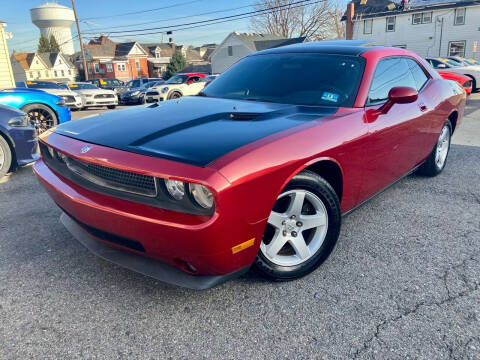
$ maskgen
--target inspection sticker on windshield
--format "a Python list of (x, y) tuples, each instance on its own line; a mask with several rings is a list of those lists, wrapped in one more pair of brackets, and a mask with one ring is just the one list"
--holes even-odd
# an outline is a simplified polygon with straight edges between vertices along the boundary
[(334, 102), (338, 102), (339, 95), (334, 93), (326, 92), (324, 92), (321, 99), (324, 100)]

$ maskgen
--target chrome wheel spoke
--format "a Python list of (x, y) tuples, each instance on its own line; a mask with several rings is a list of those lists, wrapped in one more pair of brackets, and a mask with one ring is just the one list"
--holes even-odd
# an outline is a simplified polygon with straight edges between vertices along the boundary
[(305, 199), (305, 192), (303, 191), (297, 191), (293, 193), (292, 199), (288, 211), (287, 209), (287, 214), (299, 216), (301, 213), (302, 209)]
[(290, 243), (294, 249), (296, 254), (299, 258), (303, 260), (308, 258), (312, 255), (311, 254), (309, 247), (308, 247), (302, 234), (297, 235), (299, 236), (289, 239)]
[(286, 243), (287, 242), (287, 238), (286, 237), (282, 235), (281, 231), (277, 231), (277, 232), (271, 241), (266, 247), (266, 252), (268, 256), (273, 257), (277, 256), (277, 255)]
[(268, 223), (278, 229), (281, 229), (282, 225), (283, 225), (282, 222), (286, 221), (287, 215), (272, 211), (268, 219)]
[(300, 220), (302, 224), (302, 230), (306, 230), (319, 227), (321, 226), (325, 226), (327, 221), (325, 214), (319, 213), (318, 213), (314, 215), (304, 215), (300, 216)]

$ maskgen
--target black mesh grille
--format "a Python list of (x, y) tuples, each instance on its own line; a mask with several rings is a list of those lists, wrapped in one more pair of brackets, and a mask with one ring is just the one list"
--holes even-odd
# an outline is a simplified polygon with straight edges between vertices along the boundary
[(77, 160), (60, 153), (52, 149), (53, 157), (47, 147), (41, 143), (40, 147), (42, 155), (47, 162), (60, 164), (64, 164), (69, 171), (82, 178), (99, 186), (121, 191), (152, 197), (157, 196), (157, 186), (155, 178), (151, 176), (116, 169)]
[(95, 95), (94, 97), (95, 99), (110, 98), (114, 98), (114, 95), (112, 94), (98, 94), (100, 95)]

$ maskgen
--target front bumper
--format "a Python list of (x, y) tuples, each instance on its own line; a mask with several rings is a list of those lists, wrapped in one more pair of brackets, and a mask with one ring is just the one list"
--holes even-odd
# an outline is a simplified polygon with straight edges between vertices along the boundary
[[(79, 160), (93, 162), (100, 165), (115, 164), (131, 171), (138, 171), (151, 176), (176, 178), (185, 181), (195, 180), (208, 185), (217, 192), (215, 211), (213, 215), (196, 215), (151, 206), (88, 189), (56, 173), (41, 158), (34, 166), (34, 171), (45, 189), (60, 208), (79, 223), (99, 234), (110, 234), (101, 240), (109, 246), (160, 262), (195, 277), (202, 276), (234, 276), (252, 264), (256, 256), (266, 221), (248, 220), (234, 211), (235, 205), (245, 201), (245, 196), (236, 192), (229, 184), (223, 176), (214, 170), (141, 155), (95, 145), (86, 155), (81, 155), (80, 150), (86, 143), (53, 133), (48, 136), (48, 144)], [(238, 252), (233, 249), (250, 239), (255, 239), (253, 245)]]
[(37, 160), (39, 158), (38, 149), (38, 143), (36, 135), (36, 130), (32, 127), (19, 127), (13, 128), (13, 127), (9, 129), (9, 133), (15, 145), (15, 155), (16, 161), (18, 166), (23, 166)]
[(92, 97), (87, 97), (89, 98), (85, 98), (84, 107), (106, 106), (116, 106), (118, 105), (118, 101), (117, 97), (112, 98), (108, 98), (96, 99)]
[(148, 103), (152, 103), (160, 101), (164, 101), (165, 100), (165, 96), (162, 94), (155, 95), (149, 94), (147, 93), (145, 96), (145, 102)]
[(229, 274), (223, 275), (192, 275), (179, 269), (142, 256), (120, 250), (107, 245), (90, 233), (76, 221), (63, 212), (60, 219), (63, 224), (72, 235), (76, 239), (89, 250), (96, 255), (108, 261), (131, 270), (156, 279), (169, 284), (175, 285), (197, 290), (202, 290), (214, 287), (242, 275), (248, 271), (250, 266), (245, 267)]
[(120, 103), (123, 104), (138, 104), (142, 102), (143, 95), (139, 95), (135, 96), (128, 96), (120, 97)]
[(67, 106), (56, 106), (55, 108), (56, 114), (57, 112), (59, 122), (60, 124), (71, 120), (71, 115), (70, 108)]

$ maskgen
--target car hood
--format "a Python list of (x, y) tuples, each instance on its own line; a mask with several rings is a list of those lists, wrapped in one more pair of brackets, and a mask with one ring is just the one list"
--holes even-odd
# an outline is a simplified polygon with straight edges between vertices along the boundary
[(73, 96), (78, 95), (78, 94), (70, 90), (62, 89), (41, 89), (44, 90), (46, 92), (59, 96), (64, 96), (68, 95)]
[(75, 92), (85, 95), (108, 94), (115, 94), (115, 92), (111, 90), (103, 89), (77, 89), (79, 90), (75, 90)]
[(282, 104), (200, 97), (195, 96), (169, 101), (146, 107), (140, 107), (106, 113), (63, 124), (55, 128), (57, 133), (86, 142), (150, 156), (159, 157), (203, 167), (224, 155), (238, 148), (278, 132), (334, 114), (339, 108), (333, 107), (301, 106)]

